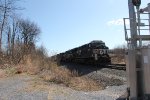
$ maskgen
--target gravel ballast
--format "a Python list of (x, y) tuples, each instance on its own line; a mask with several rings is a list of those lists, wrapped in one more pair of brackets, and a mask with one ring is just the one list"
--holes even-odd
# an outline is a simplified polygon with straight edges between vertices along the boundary
[(97, 82), (102, 84), (104, 87), (111, 86), (117, 86), (126, 84), (126, 72), (121, 70), (111, 69), (107, 68), (103, 68), (103, 69), (92, 72), (86, 75), (84, 75), (84, 76), (92, 79), (97, 81)]

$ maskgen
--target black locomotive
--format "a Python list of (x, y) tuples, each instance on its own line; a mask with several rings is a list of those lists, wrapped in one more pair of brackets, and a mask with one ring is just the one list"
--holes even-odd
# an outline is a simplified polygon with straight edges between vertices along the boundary
[(95, 64), (93, 65), (102, 64), (110, 64), (111, 62), (111, 60), (108, 54), (108, 49), (109, 49), (105, 44), (103, 41), (99, 40), (94, 40), (96, 41), (93, 41), (89, 43), (73, 49), (67, 51), (63, 53), (58, 54), (57, 57), (58, 59), (59, 57), (59, 61), (64, 62), (74, 62), (86, 64)]

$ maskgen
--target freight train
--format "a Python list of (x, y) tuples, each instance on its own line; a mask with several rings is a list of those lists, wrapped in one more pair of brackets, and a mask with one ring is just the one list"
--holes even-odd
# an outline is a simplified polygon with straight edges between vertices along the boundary
[(108, 52), (109, 48), (107, 47), (103, 41), (99, 40), (95, 40), (93, 41), (92, 41), (89, 43), (83, 45), (79, 47), (77, 47), (73, 49), (67, 51), (63, 53), (61, 53), (57, 55), (57, 60), (58, 58), (60, 62), (72, 62), (86, 64), (98, 65), (99, 63), (99, 65), (102, 64), (110, 64), (111, 62), (111, 58), (109, 57)]

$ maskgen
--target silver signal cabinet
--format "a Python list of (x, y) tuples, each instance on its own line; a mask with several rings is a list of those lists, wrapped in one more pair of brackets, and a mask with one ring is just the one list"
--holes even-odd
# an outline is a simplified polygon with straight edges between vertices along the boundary
[(150, 92), (150, 46), (146, 46), (148, 47), (142, 48), (142, 66), (143, 80), (143, 91), (145, 95), (149, 96)]

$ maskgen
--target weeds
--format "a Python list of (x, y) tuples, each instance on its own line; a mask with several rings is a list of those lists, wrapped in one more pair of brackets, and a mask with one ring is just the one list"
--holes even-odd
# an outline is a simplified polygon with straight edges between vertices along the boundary
[(6, 75), (7, 73), (10, 77), (11, 76), (16, 74), (25, 73), (32, 75), (36, 75), (43, 79), (46, 82), (50, 83), (61, 84), (65, 86), (69, 87), (76, 90), (82, 90), (86, 91), (97, 90), (102, 89), (99, 84), (98, 84), (94, 81), (83, 77), (79, 77), (79, 76), (78, 72), (74, 70), (75, 71), (70, 71), (70, 70), (63, 67), (59, 66), (55, 62), (50, 59), (52, 58), (47, 57), (44, 50), (43, 51), (43, 47), (42, 49), (38, 49), (33, 52), (32, 52), (29, 54), (24, 55), (18, 64), (12, 64), (8, 62), (5, 62), (5, 66), (4, 68), (6, 71)]

